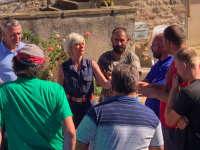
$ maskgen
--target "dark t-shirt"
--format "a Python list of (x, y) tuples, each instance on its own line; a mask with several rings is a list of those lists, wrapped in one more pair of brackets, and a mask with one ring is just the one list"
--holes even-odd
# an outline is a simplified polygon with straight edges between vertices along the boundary
[[(188, 128), (186, 128), (187, 135), (186, 139), (187, 139), (185, 144), (191, 148), (189, 149), (194, 150), (191, 147), (191, 145), (195, 149), (200, 149), (200, 137), (196, 136), (196, 133), (200, 135), (200, 118), (199, 120), (200, 114), (200, 79), (195, 79), (197, 80), (192, 81), (190, 85), (186, 87), (182, 90), (179, 92), (178, 99), (176, 103), (173, 108), (173, 110), (177, 113), (182, 116), (187, 116), (187, 117), (189, 120)], [(193, 133), (193, 134), (191, 133), (192, 131)], [(189, 134), (187, 133), (190, 132)]]

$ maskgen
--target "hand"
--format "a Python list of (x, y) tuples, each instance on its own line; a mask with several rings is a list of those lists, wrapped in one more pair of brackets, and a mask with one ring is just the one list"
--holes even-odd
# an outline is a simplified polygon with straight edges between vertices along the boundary
[(110, 76), (106, 79), (109, 81), (111, 81), (111, 76)]
[(178, 128), (182, 130), (185, 129), (189, 122), (188, 118), (186, 116), (182, 116), (184, 117), (180, 117), (182, 118), (178, 121), (177, 126), (180, 127)]
[(182, 83), (182, 81), (180, 75), (177, 73), (176, 73), (173, 78), (173, 81), (172, 88), (178, 90), (179, 88), (180, 83)]
[(138, 88), (140, 88), (145, 87), (149, 85), (149, 83), (140, 81), (139, 83), (138, 81)]
[(105, 74), (105, 76), (108, 80), (110, 76), (111, 78), (112, 72), (111, 71), (107, 71)]
[(155, 98), (155, 93), (158, 91), (151, 88), (146, 87), (142, 87), (138, 89), (138, 96), (141, 97)]

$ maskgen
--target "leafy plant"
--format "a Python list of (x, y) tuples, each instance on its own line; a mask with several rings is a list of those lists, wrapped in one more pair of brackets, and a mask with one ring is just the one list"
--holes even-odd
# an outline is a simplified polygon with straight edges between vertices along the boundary
[(44, 52), (47, 56), (47, 59), (48, 63), (47, 68), (44, 72), (40, 78), (43, 79), (47, 80), (56, 81), (56, 80), (53, 74), (53, 70), (57, 70), (59, 64), (69, 59), (68, 55), (64, 52), (64, 46), (63, 48), (64, 39), (55, 31), (52, 32), (51, 35), (47, 41), (39, 37), (35, 36), (35, 35), (32, 31), (26, 30), (24, 30), (23, 35), (22, 41), (28, 42), (28, 41), (32, 43), (37, 45), (42, 46)]
[[(54, 31), (51, 34), (51, 35), (47, 41), (35, 35), (32, 31), (28, 30), (24, 30), (23, 32), (23, 36), (22, 41), (24, 41), (26, 43), (30, 43), (38, 45), (38, 46), (42, 47), (43, 50), (45, 55), (47, 55), (47, 59), (48, 63), (47, 68), (44, 72), (40, 78), (43, 79), (52, 81), (56, 82), (56, 75), (52, 74), (55, 72), (57, 73), (58, 67), (61, 63), (69, 59), (69, 56), (65, 53), (64, 48), (63, 46), (65, 37), (61, 37), (58, 32)], [(99, 95), (101, 91), (102, 88), (100, 87), (96, 87), (96, 84), (94, 93), (95, 95)], [(85, 40), (87, 41), (90, 34), (89, 32), (86, 32), (86, 35), (84, 35)]]

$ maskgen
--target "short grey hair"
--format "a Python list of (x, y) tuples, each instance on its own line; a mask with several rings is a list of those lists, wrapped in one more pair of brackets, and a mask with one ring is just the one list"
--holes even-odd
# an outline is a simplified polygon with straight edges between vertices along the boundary
[(127, 95), (136, 92), (138, 82), (139, 78), (139, 74), (136, 68), (132, 65), (124, 64), (120, 64), (122, 65), (117, 65), (114, 69), (112, 73), (112, 76), (111, 81), (112, 87), (114, 91), (119, 93), (123, 95)]
[(14, 19), (10, 19), (8, 20), (7, 20), (3, 22), (2, 31), (5, 32), (7, 31), (7, 27), (12, 26), (16, 27), (20, 25), (20, 22), (18, 20)]
[(71, 32), (73, 33), (71, 33), (66, 37), (64, 45), (64, 49), (67, 54), (71, 57), (71, 46), (75, 44), (81, 43), (83, 40), (85, 45), (85, 38), (81, 35), (77, 33)]

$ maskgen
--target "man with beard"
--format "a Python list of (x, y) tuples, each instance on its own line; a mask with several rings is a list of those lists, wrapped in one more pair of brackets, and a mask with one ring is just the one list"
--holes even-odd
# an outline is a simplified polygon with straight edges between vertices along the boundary
[[(165, 145), (164, 146), (164, 150), (178, 150), (177, 145), (177, 126), (168, 126), (165, 120), (165, 112), (166, 106), (168, 102), (169, 96), (171, 94), (169, 94), (172, 89), (172, 85), (174, 81), (173, 78), (176, 73), (177, 73), (177, 68), (175, 67), (175, 63), (173, 60), (166, 74), (164, 83), (163, 85), (155, 84), (150, 84), (145, 82), (141, 82), (139, 83), (141, 88), (137, 91), (140, 96), (144, 96), (150, 98), (155, 98), (160, 100), (160, 119), (162, 126), (163, 136)], [(177, 25), (171, 25), (173, 26), (168, 26), (164, 31), (163, 40), (163, 44), (167, 52), (168, 53), (174, 56), (176, 52), (180, 50), (182, 48), (186, 47), (186, 43), (185, 41), (186, 39), (184, 30), (179, 26)], [(177, 124), (180, 129), (184, 129), (187, 124), (187, 119), (183, 116), (179, 121)], [(182, 88), (190, 84), (187, 82), (180, 84), (181, 89)]]
[[(159, 60), (152, 66), (152, 67), (150, 71), (147, 75), (145, 79), (143, 81), (148, 83), (159, 84), (161, 85), (165, 83), (164, 82), (165, 76), (169, 68), (169, 67), (173, 60), (173, 56), (168, 54), (165, 49), (163, 43), (163, 33), (161, 33), (156, 36), (155, 37), (152, 43), (151, 49), (153, 53), (153, 57), (157, 59)], [(154, 98), (147, 98), (145, 104), (147, 106), (153, 110), (158, 117), (159, 119), (159, 114), (160, 102), (158, 99)]]
[[(98, 64), (102, 72), (107, 79), (109, 79), (115, 66), (121, 64), (130, 64), (134, 66), (139, 72), (141, 75), (141, 70), (140, 61), (137, 55), (136, 55), (131, 51), (129, 49), (128, 51), (126, 47), (130, 39), (129, 38), (127, 34), (127, 30), (126, 29), (122, 27), (118, 27), (113, 30), (111, 40), (113, 48), (113, 50), (105, 52), (105, 53), (101, 55), (98, 61)], [(99, 100), (99, 102), (103, 102), (105, 98), (106, 98), (112, 97), (112, 92), (110, 88), (110, 90), (102, 89), (101, 94)], [(97, 84), (96, 82), (97, 86), (99, 86), (98, 82)]]

